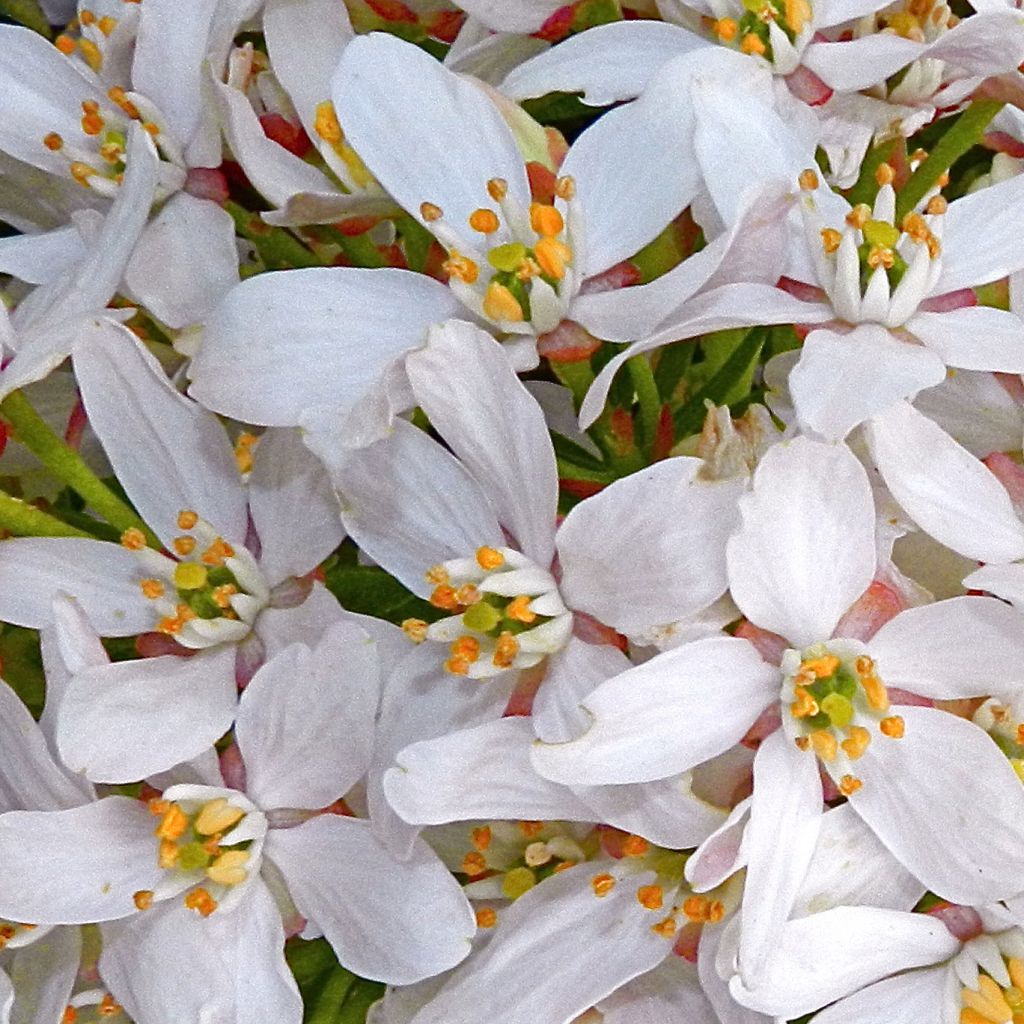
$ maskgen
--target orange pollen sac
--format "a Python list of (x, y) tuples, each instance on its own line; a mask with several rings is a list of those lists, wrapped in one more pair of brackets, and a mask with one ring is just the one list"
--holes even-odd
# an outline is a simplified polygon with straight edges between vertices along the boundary
[(497, 913), (492, 907), (484, 907), (476, 911), (475, 916), (477, 926), (484, 929), (488, 929), (494, 927), (497, 922)]
[(443, 583), (436, 586), (429, 599), (429, 603), (434, 606), (443, 610), (454, 611), (459, 607), (455, 588), (448, 584)]
[(650, 850), (650, 843), (645, 839), (639, 835), (631, 834), (623, 841), (622, 848), (623, 855), (629, 857), (637, 857), (645, 855)]
[(718, 38), (724, 42), (732, 42), (736, 37), (738, 33), (738, 24), (736, 20), (731, 18), (726, 17), (717, 20), (713, 23), (712, 28)]
[(926, 207), (926, 213), (933, 215), (937, 215), (946, 214), (948, 207), (948, 203), (946, 199), (939, 195), (935, 195), (929, 201)]
[[(1018, 744), (1024, 745), (1024, 724), (1022, 724), (1017, 726), (1016, 737)], [(1006, 711), (1002, 710), (1003, 717), (1006, 717)], [(994, 715), (998, 719), (998, 716)]]
[(159, 846), (157, 862), (159, 867), (166, 870), (172, 868), (177, 864), (180, 854), (180, 850), (173, 840), (162, 840)]
[(873, 659), (865, 655), (861, 655), (856, 658), (855, 665), (855, 672), (861, 677), (874, 674), (875, 666)]
[(669, 916), (651, 927), (651, 931), (660, 936), (666, 938), (673, 938), (677, 930), (677, 925), (675, 919)]
[(61, 1024), (76, 1024), (78, 1015), (75, 1007), (68, 1005), (63, 1012), (61, 1019)]
[(196, 911), (203, 917), (208, 917), (217, 909), (218, 903), (204, 887), (198, 887), (186, 895), (184, 900), (184, 904), (188, 909)]
[(83, 132), (88, 135), (93, 136), (100, 134), (105, 126), (105, 120), (98, 114), (86, 113), (81, 119), (81, 124)]
[(492, 659), (493, 664), (500, 668), (510, 668), (519, 652), (519, 644), (515, 637), (509, 632), (503, 632), (498, 637)]
[(227, 558), (231, 558), (235, 555), (235, 551), (233, 547), (221, 537), (217, 537), (205, 551), (201, 554), (201, 560), (204, 565), (216, 567), (222, 566)]
[(465, 855), (461, 866), (463, 873), (471, 877), (483, 874), (487, 869), (486, 861), (481, 853), (471, 851)]
[(854, 725), (849, 727), (849, 733), (848, 738), (842, 741), (841, 746), (846, 755), (852, 760), (860, 758), (866, 750), (870, 742), (871, 736), (866, 728)]
[(860, 683), (864, 691), (868, 703), (871, 708), (878, 711), (886, 711), (889, 706), (889, 700), (887, 690), (880, 680), (875, 674), (860, 676)]
[(741, 52), (748, 55), (763, 55), (766, 50), (764, 42), (754, 33), (749, 33), (743, 37), (740, 46)]
[(809, 750), (810, 742), (808, 736), (799, 736), (794, 739), (794, 743), (797, 748), (803, 751)]
[(883, 162), (876, 168), (874, 177), (877, 184), (881, 187), (887, 185), (891, 185), (895, 179), (895, 170), (890, 164)]
[(405, 620), (400, 624), (403, 631), (409, 639), (416, 643), (421, 643), (425, 641), (427, 637), (428, 624), (425, 620), (414, 618), (410, 618)]
[(478, 549), (475, 556), (478, 564), (482, 568), (486, 570), (492, 570), (498, 568), (503, 565), (505, 560), (501, 552), (491, 547), (484, 546)]
[(498, 216), (492, 210), (485, 208), (478, 208), (469, 216), (469, 224), (472, 229), (482, 234), (491, 234), (497, 231), (501, 225)]
[(652, 910), (660, 910), (664, 903), (664, 891), (661, 886), (655, 885), (645, 885), (638, 889), (636, 894), (638, 902), (647, 909)]
[(862, 203), (855, 206), (846, 216), (845, 220), (848, 225), (857, 229), (862, 229), (869, 219), (871, 219), (871, 208)]
[(184, 625), (183, 621), (176, 617), (165, 617), (157, 624), (156, 631), (166, 635), (175, 635), (181, 632)]
[(525, 318), (522, 307), (518, 300), (508, 287), (493, 281), (488, 285), (483, 302), (483, 311), (486, 316), (494, 320), (516, 322), (522, 322)]
[(443, 212), (440, 207), (435, 204), (427, 202), (423, 202), (420, 207), (420, 213), (423, 220), (429, 223), (439, 220), (443, 216)]
[(875, 269), (881, 266), (887, 270), (892, 268), (895, 262), (895, 255), (892, 249), (884, 246), (873, 246), (870, 250), (867, 259), (868, 266)]
[(171, 805), (169, 802), (160, 798), (152, 798), (147, 803), (147, 808), (152, 815), (159, 817), (166, 813)]
[(464, 657), (457, 656), (447, 659), (444, 663), (445, 670), (451, 674), (463, 676), (467, 675), (471, 666), (471, 661)]
[(912, 239), (917, 242), (924, 242), (931, 236), (931, 232), (923, 217), (918, 213), (912, 211), (905, 216), (901, 222), (901, 229)]
[(456, 640), (450, 647), (451, 654), (456, 658), (468, 660), (470, 662), (474, 661), (479, 657), (480, 651), (480, 644), (477, 639), (469, 635), (465, 635)]
[(189, 824), (188, 816), (175, 804), (169, 804), (154, 832), (159, 839), (176, 840), (183, 835)]
[(709, 906), (708, 915), (708, 920), (712, 923), (717, 923), (723, 919), (725, 912), (725, 906), (719, 901), (712, 901)]
[(136, 119), (139, 117), (139, 112), (136, 106), (127, 97), (124, 89), (118, 86), (113, 86), (108, 91), (108, 97), (125, 113), (131, 118)]
[(64, 143), (63, 139), (59, 133), (54, 132), (50, 132), (43, 138), (43, 143), (46, 148), (52, 151), (58, 151), (63, 147)]
[(471, 835), (471, 841), (476, 850), (484, 853), (489, 847), (492, 840), (492, 829), (488, 826), (482, 826), (473, 829)]
[(905, 726), (904, 719), (900, 716), (894, 715), (882, 719), (879, 724), (879, 729), (885, 736), (895, 739), (899, 739), (904, 736)]
[(802, 171), (798, 178), (798, 183), (801, 189), (808, 191), (813, 191), (819, 187), (819, 179), (815, 170), (809, 168)]
[(576, 186), (575, 179), (571, 176), (560, 176), (556, 181), (554, 193), (557, 197), (567, 202), (573, 199), (576, 193)]
[(941, 242), (931, 234), (926, 241), (927, 249), (928, 247), (929, 256), (933, 259), (937, 258), (941, 251)]
[(199, 517), (195, 511), (186, 509), (179, 512), (177, 519), (177, 524), (180, 530), (189, 530), (193, 528), (197, 525)]
[(846, 774), (841, 777), (838, 788), (843, 795), (847, 797), (861, 789), (863, 784), (861, 780), (850, 774)]
[(520, 831), (525, 838), (533, 838), (541, 833), (544, 828), (544, 821), (523, 820), (518, 822), (518, 826)]
[(456, 596), (459, 604), (467, 607), (478, 603), (482, 600), (482, 596), (476, 584), (472, 583), (467, 583), (457, 589)]
[(154, 137), (158, 136), (160, 132), (159, 126), (154, 122), (150, 121), (145, 121), (142, 125), (145, 131)]
[(801, 668), (811, 672), (817, 679), (826, 678), (832, 675), (839, 666), (840, 662), (838, 658), (833, 655), (825, 655), (820, 657), (806, 660), (802, 663)]
[(141, 530), (133, 527), (123, 532), (120, 539), (121, 545), (130, 550), (140, 550), (146, 546), (146, 540), (144, 535)]
[(149, 578), (143, 579), (140, 583), (140, 588), (144, 596), (149, 599), (154, 600), (163, 596), (165, 592), (165, 586), (161, 580)]
[(90, 10), (84, 9), (80, 12), (79, 19), (81, 24), (86, 26), (94, 24), (96, 21), (96, 15)]
[(457, 250), (452, 250), (447, 260), (442, 264), (442, 268), (445, 272), (466, 284), (473, 284), (478, 279), (479, 268), (475, 261), (458, 253)]
[(73, 179), (84, 187), (90, 187), (88, 181), (90, 177), (96, 176), (98, 172), (90, 165), (86, 163), (78, 161), (73, 161), (69, 167), (69, 171)]
[(603, 873), (594, 876), (591, 880), (591, 886), (595, 895), (600, 898), (609, 894), (615, 886), (616, 881), (612, 875), (607, 873)]
[(230, 597), (238, 592), (238, 588), (233, 584), (228, 583), (215, 587), (211, 593), (212, 598), (218, 607), (225, 610), (230, 608)]
[(826, 228), (821, 230), (821, 235), (823, 247), (826, 253), (832, 254), (836, 252), (840, 245), (842, 237), (840, 232), (831, 228)]
[(57, 37), (54, 44), (60, 52), (67, 56), (75, 52), (76, 47), (76, 43), (71, 37), (62, 34)]
[(791, 714), (796, 718), (803, 718), (815, 715), (819, 712), (819, 707), (818, 703), (810, 692), (801, 686), (796, 686), (794, 692), (796, 699), (791, 705)]
[(809, 739), (815, 754), (823, 760), (830, 761), (836, 757), (838, 746), (838, 742), (831, 732), (824, 730), (817, 730), (809, 735)]
[(527, 595), (521, 595), (514, 598), (507, 606), (504, 613), (507, 618), (527, 624), (534, 622), (538, 616), (528, 608), (532, 598)]
[(487, 181), (487, 190), (490, 197), (496, 202), (500, 202), (504, 200), (508, 193), (508, 183), (505, 179), (499, 178), (493, 178)]
[(102, 16), (98, 22), (98, 26), (105, 36), (109, 36), (114, 30), (118, 24), (118, 20), (110, 16)]
[(710, 902), (706, 897), (698, 895), (694, 895), (687, 898), (684, 902), (681, 909), (683, 913), (691, 922), (698, 923), (702, 923), (710, 920)]
[(139, 890), (133, 894), (133, 901), (136, 907), (141, 911), (147, 910), (152, 906), (154, 893), (150, 890)]
[(441, 565), (435, 565), (429, 569), (425, 575), (426, 581), (437, 586), (449, 583), (449, 576), (447, 570)]
[(540, 239), (534, 248), (534, 253), (537, 263), (545, 274), (557, 280), (562, 280), (565, 275), (566, 266), (572, 263), (572, 250), (563, 242), (551, 237), (545, 237)]
[(180, 536), (175, 538), (172, 545), (176, 553), (182, 556), (188, 556), (195, 550), (197, 541), (192, 536)]
[(122, 1007), (116, 1002), (112, 996), (108, 993), (102, 999), (98, 1008), (98, 1014), (102, 1017), (110, 1017), (121, 1013)]
[(564, 221), (561, 214), (555, 207), (538, 203), (532, 203), (530, 207), (530, 216), (531, 226), (536, 233), (545, 238), (552, 238), (561, 233), (564, 227)]

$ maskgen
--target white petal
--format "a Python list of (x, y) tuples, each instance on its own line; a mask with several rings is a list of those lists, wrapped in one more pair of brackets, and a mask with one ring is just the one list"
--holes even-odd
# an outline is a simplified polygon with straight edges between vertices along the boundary
[(592, 821), (596, 813), (568, 788), (539, 777), (529, 762), (534, 733), (529, 718), (509, 717), (406, 747), (397, 756), (397, 766), (386, 773), (383, 786), (390, 804), (406, 821), (421, 825), (480, 819), (557, 820)]
[[(795, 1017), (816, 1009), (896, 971), (933, 964), (945, 960), (957, 951), (960, 944), (939, 920), (923, 915), (866, 907), (840, 907), (786, 924), (763, 981), (750, 991), (737, 981), (730, 986), (735, 997), (751, 1007), (774, 1016)], [(842, 935), (842, 943), (834, 943), (835, 936)], [(899, 1013), (906, 1012), (901, 1000)]]
[(1008, 565), (986, 565), (964, 577), (963, 584), (965, 588), (986, 591), (1008, 602), (1019, 610), (1024, 610), (1024, 565), (1017, 563)]
[(194, 510), (229, 540), (240, 544), (245, 540), (247, 519), (245, 497), (230, 441), (216, 416), (174, 389), (156, 361), (125, 328), (121, 338), (99, 337), (80, 347), (75, 357), (75, 369), (90, 422), (101, 440), (118, 477), (142, 517), (167, 546), (181, 531), (176, 522), (181, 510)]
[(123, 783), (134, 781), (170, 768), (203, 752), (229, 729), (235, 713), (234, 647), (226, 645), (188, 657), (168, 655), (87, 668), (73, 677), (62, 702), (57, 721), (57, 742), (63, 759), (69, 768), (96, 782)]
[(293, 829), (273, 830), (268, 834), (265, 852), (282, 871), (298, 910), (321, 928), (344, 966), (361, 976), (396, 984), (408, 984), (454, 966), (468, 954), (475, 920), (459, 885), (425, 843), (417, 839), (409, 860), (396, 861), (372, 833), (368, 822), (325, 814)]
[(946, 970), (938, 968), (916, 970), (877, 982), (830, 1006), (816, 1017), (817, 1024), (890, 1024), (894, 1007), (899, 1007), (901, 1013), (906, 1013), (909, 1020), (940, 1020), (946, 987)]
[(781, 728), (763, 741), (754, 760), (754, 790), (744, 844), (748, 859), (739, 948), (739, 968), (744, 981), (753, 988), (759, 985), (767, 972), (813, 855), (820, 827), (823, 797), (815, 755), (796, 749)]
[(885, 624), (870, 641), (870, 650), (886, 683), (925, 697), (937, 699), (954, 699), (990, 694), (997, 685), (1003, 693), (1024, 685), (1024, 637), (1021, 633), (1022, 620), (1019, 612), (998, 600), (981, 597), (957, 597), (933, 604), (907, 609)]
[[(466, 963), (416, 1017), (416, 1024), (452, 1024), (471, 1006), (474, 1018), (498, 1024), (520, 1024), (523, 1020), (568, 1022), (632, 978), (653, 968), (669, 954), (671, 943), (650, 930), (665, 914), (645, 909), (636, 898), (637, 887), (651, 881), (650, 873), (619, 877), (611, 891), (598, 898), (590, 882), (599, 873), (619, 874), (613, 865), (582, 865), (550, 877), (500, 912), (491, 940)], [(559, 970), (550, 970), (553, 950), (573, 953), (559, 956)]]
[(10, 236), (0, 239), (0, 271), (12, 275), (20, 280), (34, 284), (47, 283), (70, 272), (84, 257), (86, 252), (82, 236), (76, 225), (70, 224), (50, 231)]
[[(298, 430), (270, 428), (261, 435), (255, 454), (253, 468), (248, 483), (250, 515), (260, 542), (260, 568), (271, 586), (290, 576), (301, 576), (311, 571), (339, 545), (344, 538), (338, 502), (324, 468), (304, 444)], [(294, 529), (300, 521), (303, 529)]]
[(140, 566), (133, 554), (119, 545), (87, 539), (69, 538), (12, 538), (0, 542), (0, 620), (37, 629), (53, 620), (52, 602), (58, 592), (65, 591), (79, 600), (94, 628), (103, 636), (131, 636), (145, 631), (154, 625), (154, 613), (139, 591)]
[(542, 26), (546, 19), (562, 6), (560, 0), (520, 0), (512, 5), (505, 0), (468, 0), (460, 6), (469, 14), (494, 31), (528, 33), (534, 32)]
[(770, 448), (755, 472), (752, 491), (739, 499), (743, 526), (729, 541), (727, 552), (732, 597), (748, 619), (760, 627), (778, 633), (800, 647), (829, 638), (841, 616), (869, 585), (875, 571), (874, 508), (869, 479), (858, 461), (847, 448), (800, 438)]
[[(201, 348), (193, 362), (191, 394), (210, 408), (247, 422), (285, 426), (303, 425), (321, 414), (348, 410), (370, 387), (397, 355), (422, 343), (428, 325), (459, 315), (462, 308), (449, 289), (426, 276), (393, 269), (312, 268), (256, 275), (233, 289), (206, 321)], [(345, 324), (339, 337), (338, 324)]]
[(815, 330), (805, 340), (799, 361), (790, 374), (789, 387), (800, 419), (809, 429), (830, 439), (841, 440), (856, 426), (899, 399), (912, 398), (919, 391), (943, 382), (946, 375), (943, 360), (926, 348), (897, 340), (889, 331), (872, 324), (861, 324), (850, 334), (840, 334), (824, 329)]
[[(373, 33), (357, 37), (346, 49), (332, 82), (332, 95), (338, 116), (350, 143), (384, 187), (407, 211), (420, 218), (420, 205), (427, 201), (440, 207), (452, 228), (468, 233), (468, 218), (475, 209), (491, 205), (486, 186), (491, 177), (508, 181), (510, 197), (524, 206), (530, 202), (524, 162), (511, 133), (496, 107), (478, 87), (452, 73), (425, 52), (388, 34)], [(396, 65), (404, 69), (399, 80), (391, 72)]]
[(0, 816), (0, 855), (5, 866), (0, 878), (0, 914), (9, 920), (46, 924), (102, 922), (137, 913), (132, 895), (140, 890), (153, 890), (165, 873), (157, 865), (153, 818), (143, 802), (125, 797), (109, 797), (94, 803), (62, 811), (14, 811)]
[(827, 85), (840, 92), (854, 92), (876, 85), (919, 57), (926, 48), (923, 44), (892, 34), (876, 33), (860, 39), (843, 42), (816, 42), (807, 47), (803, 59), (803, 64), (818, 75)]
[(999, 563), (1024, 558), (1024, 529), (1015, 514), (1008, 493), (989, 470), (934, 423), (908, 404), (898, 403), (873, 418), (866, 431), (872, 458), (893, 496), (916, 524), (938, 541), (968, 558)]
[(594, 106), (603, 106), (637, 97), (665, 63), (684, 53), (709, 46), (708, 42), (697, 35), (674, 25), (656, 21), (620, 21), (594, 27), (585, 32), (578, 33), (513, 69), (499, 86), (503, 94), (516, 101), (543, 96), (552, 92), (581, 93), (582, 102)]
[[(15, 950), (8, 967), (17, 997), (17, 1010), (12, 1019), (14, 1024), (43, 1024), (50, 1021), (59, 1021), (69, 1002), (82, 959), (82, 929), (73, 926), (53, 928), (36, 940)], [(9, 1024), (4, 1009), (4, 987), (5, 977), (0, 970), (0, 1021)]]
[(239, 279), (234, 221), (217, 203), (195, 198), (183, 192), (172, 197), (142, 233), (125, 273), (125, 282), (134, 295), (161, 321), (173, 328), (180, 328), (199, 322)]
[[(535, 768), (547, 777), (569, 784), (589, 785), (647, 781), (677, 774), (706, 760), (739, 741), (778, 689), (778, 670), (762, 661), (752, 646), (734, 637), (703, 639), (664, 653), (600, 686), (582, 703), (593, 719), (590, 729), (577, 740), (559, 744), (537, 744), (532, 755)], [(706, 687), (708, 677), (718, 681), (713, 691)]]
[(852, 805), (890, 850), (922, 883), (945, 899), (974, 906), (1016, 894), (1020, 887), (1019, 875), (1014, 868), (1014, 859), (1024, 840), (1024, 792), (1006, 758), (982, 729), (953, 715), (926, 707), (902, 706), (898, 710), (905, 723), (905, 736), (897, 741), (878, 735), (854, 766), (863, 786), (849, 798)]
[(348, 791), (368, 769), (372, 750), (373, 728), (380, 692), (379, 666), (374, 642), (357, 626), (343, 622), (332, 627), (313, 650), (299, 643), (288, 647), (258, 670), (242, 695), (235, 728), (237, 741), (246, 766), (247, 794), (263, 808), (293, 808), (316, 809), (325, 807)]
[(512, 534), (521, 550), (545, 569), (554, 555), (554, 530), (557, 511), (558, 485), (555, 458), (542, 411), (518, 379), (499, 343), (483, 331), (463, 321), (452, 321), (429, 330), (427, 346), (406, 358), (406, 370), (418, 401), (434, 427), (489, 498), (502, 525)]
[(1012, 312), (981, 306), (949, 310), (942, 313), (918, 312), (906, 322), (906, 328), (930, 349), (938, 354), (947, 365), (970, 370), (1000, 371), (1020, 374), (1024, 369), (1024, 321)]
[(604, 1024), (720, 1024), (720, 1020), (703, 992), (694, 967), (681, 957), (671, 955), (661, 964), (622, 986), (598, 1005)]
[(706, 608), (726, 590), (725, 543), (738, 522), (735, 503), (744, 485), (741, 480), (714, 482), (697, 479), (702, 460), (687, 458), (668, 459), (618, 481), (574, 507), (558, 530), (557, 545), (563, 573), (561, 592), (570, 606), (589, 613), (604, 623), (626, 633), (676, 621)]

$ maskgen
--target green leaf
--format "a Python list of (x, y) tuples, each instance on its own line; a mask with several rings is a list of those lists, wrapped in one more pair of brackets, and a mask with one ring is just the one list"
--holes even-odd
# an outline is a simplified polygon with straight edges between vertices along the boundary
[(7, 17), (33, 30), (48, 39), (52, 39), (52, 32), (47, 18), (37, 0), (0, 0), (0, 15)]
[(327, 587), (347, 610), (359, 613), (372, 615), (397, 624), (408, 618), (417, 618), (432, 622), (441, 616), (441, 612), (412, 593), (393, 577), (378, 567), (342, 565), (338, 564), (328, 569), (325, 574)]
[(323, 938), (311, 941), (291, 941), (285, 947), (286, 958), (291, 968), (304, 1003), (303, 1024), (363, 1024), (368, 1008), (383, 995), (384, 987), (381, 983), (361, 979), (340, 965), (330, 945)]
[(767, 337), (767, 330), (756, 327), (747, 334), (717, 372), (707, 382), (677, 413), (674, 420), (676, 437), (683, 438), (699, 431), (706, 414), (705, 402), (710, 401), (717, 405), (736, 403), (744, 399), (750, 390), (758, 359)]
[(4, 678), (37, 719), (42, 712), (45, 696), (45, 682), (41, 658), (38, 633), (30, 629), (4, 624), (0, 630), (0, 662)]

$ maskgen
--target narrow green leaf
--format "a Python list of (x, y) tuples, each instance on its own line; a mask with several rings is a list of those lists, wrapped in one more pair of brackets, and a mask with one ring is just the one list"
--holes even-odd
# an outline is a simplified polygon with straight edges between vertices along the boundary
[(3, 677), (26, 705), (34, 717), (38, 718), (42, 711), (45, 695), (45, 684), (41, 658), (38, 633), (31, 629), (5, 624), (0, 629), (0, 663), (2, 663)]
[(404, 619), (413, 617), (433, 621), (440, 617), (440, 611), (412, 593), (393, 577), (380, 568), (367, 566), (336, 565), (326, 571), (326, 584), (328, 588), (346, 609), (354, 612), (373, 615), (399, 625)]
[(33, 30), (48, 39), (52, 39), (52, 32), (47, 18), (37, 0), (0, 0), (0, 15), (5, 16)]

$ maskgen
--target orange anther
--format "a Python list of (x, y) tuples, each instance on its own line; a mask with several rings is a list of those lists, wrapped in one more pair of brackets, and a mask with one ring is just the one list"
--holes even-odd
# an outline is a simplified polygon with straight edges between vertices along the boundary
[(64, 143), (61, 135), (55, 132), (50, 132), (43, 139), (44, 146), (52, 151), (57, 151), (61, 149)]
[(809, 734), (809, 739), (812, 747), (817, 756), (823, 760), (830, 761), (836, 757), (838, 747), (838, 743), (835, 737), (831, 732), (824, 730), (818, 730)]
[(854, 776), (849, 774), (844, 774), (840, 780), (838, 788), (843, 795), (847, 797), (859, 790), (863, 784), (859, 779)]
[(572, 250), (563, 242), (551, 237), (544, 237), (538, 241), (534, 248), (536, 262), (545, 275), (561, 281), (565, 275), (566, 266), (572, 263)]
[(471, 842), (477, 851), (484, 852), (488, 849), (492, 841), (492, 829), (488, 826), (481, 826), (473, 829), (471, 833)]
[(199, 887), (187, 894), (184, 900), (184, 905), (189, 909), (197, 911), (203, 918), (208, 917), (217, 909), (218, 903), (205, 888)]
[(710, 905), (709, 901), (706, 897), (698, 895), (692, 895), (685, 900), (682, 906), (682, 911), (687, 918), (694, 923), (701, 923), (709, 920), (710, 912)]
[(201, 555), (201, 560), (204, 565), (218, 567), (224, 564), (225, 560), (235, 556), (235, 550), (231, 544), (227, 542), (221, 537), (217, 537)]
[(831, 676), (840, 665), (839, 659), (833, 655), (825, 655), (820, 657), (806, 660), (802, 662), (801, 669), (809, 671), (818, 679), (827, 678)]
[(492, 928), (497, 922), (497, 913), (492, 907), (484, 907), (476, 910), (475, 917), (477, 926), (484, 929)]
[(491, 198), (496, 202), (500, 202), (506, 198), (508, 191), (508, 184), (505, 179), (497, 178), (492, 178), (487, 183), (487, 191)]
[(904, 719), (898, 715), (894, 715), (882, 719), (879, 724), (880, 731), (886, 736), (895, 739), (899, 739), (903, 737), (905, 729)]
[(825, 252), (831, 254), (836, 252), (841, 244), (842, 236), (840, 232), (832, 228), (825, 228), (820, 231), (823, 247)]
[(187, 829), (189, 822), (187, 815), (175, 804), (170, 804), (163, 814), (159, 823), (154, 831), (155, 835), (162, 839), (175, 840), (181, 837)]
[(505, 617), (525, 624), (529, 624), (535, 621), (537, 617), (536, 613), (532, 612), (528, 607), (532, 599), (529, 595), (521, 595), (514, 598), (507, 606), (504, 613)]
[(189, 555), (195, 550), (197, 542), (194, 537), (184, 535), (174, 538), (172, 545), (176, 553), (184, 557)]
[(449, 276), (457, 279), (466, 284), (473, 284), (479, 277), (479, 268), (476, 262), (453, 249), (446, 260), (442, 264), (442, 268)]
[(606, 873), (602, 873), (594, 876), (591, 880), (591, 887), (596, 897), (603, 897), (609, 894), (615, 886), (616, 882), (615, 878), (610, 874)]
[(812, 716), (817, 714), (820, 709), (818, 703), (810, 692), (802, 686), (797, 686), (794, 690), (795, 699), (790, 706), (791, 714), (796, 718), (803, 718)]
[(477, 639), (469, 635), (464, 635), (451, 644), (450, 651), (453, 657), (466, 660), (470, 662), (474, 661), (479, 657), (480, 651), (480, 644)]
[(481, 568), (489, 571), (498, 568), (504, 564), (505, 559), (501, 552), (494, 548), (486, 546), (478, 548), (476, 555), (476, 559)]
[(448, 659), (444, 662), (444, 669), (451, 674), (463, 676), (468, 675), (471, 665), (471, 661), (464, 657), (455, 656)]
[(541, 833), (546, 825), (543, 821), (525, 820), (518, 821), (518, 828), (524, 837), (532, 839)]
[(54, 44), (58, 50), (66, 56), (74, 53), (76, 47), (76, 43), (71, 37), (62, 34), (55, 39)]
[(192, 510), (185, 509), (180, 511), (177, 517), (177, 524), (180, 530), (190, 530), (195, 527), (199, 519), (198, 514)]
[(576, 186), (575, 179), (571, 176), (560, 176), (556, 181), (554, 190), (557, 197), (567, 202), (573, 199), (576, 193)]
[(478, 876), (484, 873), (487, 869), (486, 860), (480, 852), (472, 851), (465, 855), (461, 867), (462, 873), (472, 877)]
[(948, 203), (946, 199), (939, 195), (935, 195), (929, 201), (926, 207), (926, 212), (931, 215), (937, 215), (946, 214), (948, 207)]
[(547, 238), (554, 237), (561, 233), (564, 228), (564, 221), (562, 215), (554, 206), (538, 203), (532, 203), (530, 207), (530, 216), (531, 226), (536, 233), (542, 237)]
[(497, 231), (501, 225), (498, 217), (492, 210), (484, 208), (478, 208), (469, 216), (469, 225), (473, 230), (483, 234), (491, 234)]
[(743, 37), (740, 46), (740, 51), (748, 55), (763, 55), (766, 50), (766, 45), (755, 33), (749, 33)]
[(883, 162), (876, 168), (874, 176), (876, 183), (879, 187), (892, 184), (895, 179), (895, 170), (890, 164)]
[(519, 644), (515, 637), (509, 632), (502, 632), (498, 637), (491, 663), (500, 668), (508, 668), (512, 666), (519, 651)]
[(165, 592), (165, 587), (163, 582), (157, 579), (149, 578), (140, 581), (140, 588), (144, 596), (149, 599), (154, 600), (164, 596)]
[(482, 596), (476, 584), (472, 583), (468, 583), (459, 587), (455, 594), (460, 605), (467, 607), (477, 603), (481, 601)]
[(624, 856), (629, 857), (637, 857), (645, 855), (650, 850), (650, 843), (644, 838), (638, 835), (631, 834), (623, 841), (621, 849)]
[(712, 29), (721, 41), (726, 42), (732, 42), (736, 37), (738, 33), (738, 23), (735, 19), (726, 17), (716, 20), (712, 25)]
[(416, 643), (421, 643), (425, 641), (427, 637), (428, 624), (425, 620), (414, 618), (407, 618), (400, 624), (403, 631), (409, 639)]
[(443, 212), (440, 207), (432, 203), (426, 202), (422, 202), (420, 208), (420, 214), (422, 219), (428, 223), (437, 221), (443, 216)]
[(869, 705), (873, 710), (884, 711), (889, 708), (889, 700), (887, 690), (878, 677), (874, 674), (861, 676), (860, 681)]
[(849, 727), (849, 733), (848, 738), (842, 741), (841, 746), (846, 755), (852, 760), (860, 758), (866, 750), (870, 742), (871, 737), (869, 732), (866, 728), (854, 725)]
[(638, 889), (636, 894), (638, 902), (647, 909), (652, 910), (658, 910), (664, 905), (664, 891), (660, 885), (645, 885)]
[(133, 895), (133, 901), (136, 907), (141, 911), (147, 910), (152, 906), (154, 894), (152, 890), (138, 890)]
[(660, 936), (666, 938), (673, 938), (677, 930), (677, 926), (673, 917), (669, 916), (651, 927), (651, 931)]
[(102, 999), (98, 1007), (98, 1015), (102, 1017), (109, 1017), (121, 1014), (122, 1008), (108, 992)]

